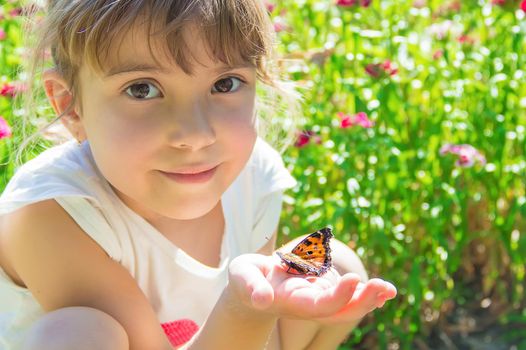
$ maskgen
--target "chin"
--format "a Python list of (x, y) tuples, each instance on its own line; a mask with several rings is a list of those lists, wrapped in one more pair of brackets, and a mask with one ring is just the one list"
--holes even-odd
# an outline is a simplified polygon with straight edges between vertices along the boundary
[(182, 205), (178, 205), (173, 208), (167, 213), (164, 215), (172, 219), (179, 220), (191, 220), (199, 218), (204, 216), (214, 209), (218, 205), (219, 201), (213, 202), (204, 203), (203, 201), (197, 201), (194, 203), (190, 203), (186, 202)]

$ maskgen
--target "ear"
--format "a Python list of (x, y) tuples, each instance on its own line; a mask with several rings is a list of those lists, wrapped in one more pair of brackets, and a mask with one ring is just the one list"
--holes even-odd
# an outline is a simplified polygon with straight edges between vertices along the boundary
[(86, 134), (82, 123), (82, 119), (78, 111), (77, 106), (71, 105), (74, 101), (73, 95), (71, 90), (64, 78), (54, 69), (47, 69), (42, 76), (46, 95), (57, 116), (61, 116), (60, 119), (62, 123), (76, 139), (80, 142), (86, 139)]

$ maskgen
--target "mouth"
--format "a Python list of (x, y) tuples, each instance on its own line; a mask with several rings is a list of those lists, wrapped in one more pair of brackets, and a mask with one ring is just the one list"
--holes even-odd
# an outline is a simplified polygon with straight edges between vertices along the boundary
[(170, 172), (160, 171), (164, 176), (179, 183), (189, 184), (193, 184), (206, 183), (212, 178), (216, 171), (219, 166), (220, 165), (210, 166), (187, 168)]

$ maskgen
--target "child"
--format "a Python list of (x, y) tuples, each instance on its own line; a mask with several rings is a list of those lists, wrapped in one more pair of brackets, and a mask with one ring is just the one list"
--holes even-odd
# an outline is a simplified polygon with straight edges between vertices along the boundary
[(320, 278), (290, 275), (273, 252), (283, 191), (295, 184), (276, 151), (255, 134), (259, 121), (255, 110), (256, 80), (275, 87), (275, 81), (268, 68), (272, 39), (272, 28), (263, 5), (257, 0), (126, 0), (50, 0), (44, 20), (39, 23), (35, 57), (42, 57), (46, 49), (51, 49), (53, 65), (41, 74), (47, 96), (58, 118), (76, 140), (51, 148), (20, 168), (10, 182), (0, 200), (0, 348), (5, 349), (168, 349), (173, 346), (191, 349), (334, 349), (361, 317), (395, 296), (397, 290), (389, 283), (378, 279), (368, 280), (358, 257), (339, 241), (332, 244), (334, 268)]

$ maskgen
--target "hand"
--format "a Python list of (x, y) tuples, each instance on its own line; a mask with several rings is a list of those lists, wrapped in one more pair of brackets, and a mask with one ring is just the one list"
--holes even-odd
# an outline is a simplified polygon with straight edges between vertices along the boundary
[(377, 278), (362, 284), (358, 275), (350, 273), (340, 276), (336, 270), (332, 269), (321, 277), (308, 277), (301, 275), (293, 275), (286, 272), (277, 256), (267, 256), (256, 254), (245, 254), (234, 259), (230, 265), (229, 288), (233, 290), (243, 304), (253, 309), (258, 310), (281, 317), (317, 320), (324, 323), (343, 323), (361, 319), (364, 315), (381, 306), (388, 300), (396, 297), (396, 288), (390, 283)]

